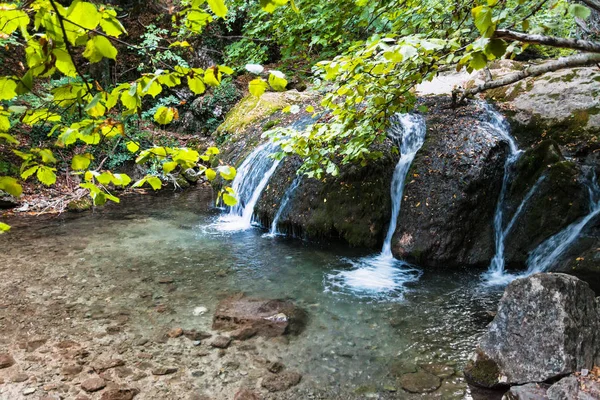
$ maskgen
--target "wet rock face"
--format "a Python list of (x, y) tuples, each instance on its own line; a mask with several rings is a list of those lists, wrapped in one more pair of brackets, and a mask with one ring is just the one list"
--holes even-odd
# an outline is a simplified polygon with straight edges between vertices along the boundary
[[(542, 242), (589, 212), (589, 196), (587, 188), (582, 181), (583, 173), (577, 164), (565, 159), (557, 143), (552, 140), (546, 140), (535, 146), (526, 150), (517, 162), (513, 171), (511, 184), (507, 192), (504, 227), (515, 215), (519, 207), (522, 207), (505, 242), (505, 256), (507, 264), (517, 266), (525, 265), (529, 253)], [(530, 193), (528, 200), (523, 202)]]
[(427, 133), (424, 145), (417, 154), (407, 177), (398, 225), (392, 244), (395, 256), (417, 263), (421, 266), (450, 267), (465, 265), (487, 265), (494, 254), (493, 218), (497, 199), (501, 189), (504, 161), (507, 154), (507, 148), (494, 133), (487, 131), (480, 121), (483, 111), (475, 103), (456, 109), (451, 109), (449, 99), (426, 99), (429, 110), (426, 115)]
[(217, 306), (213, 320), (213, 329), (227, 331), (238, 330), (242, 328), (250, 328), (256, 335), (268, 337), (274, 337), (286, 334), (298, 334), (303, 330), (307, 320), (307, 315), (305, 311), (296, 306), (290, 300), (271, 300), (257, 299), (240, 296), (234, 296), (221, 301)]
[(600, 326), (593, 292), (586, 283), (574, 277), (563, 274), (537, 274), (530, 277), (516, 280), (508, 286), (500, 302), (498, 313), (481, 340), (476, 353), (465, 369), (465, 375), (470, 383), (484, 387), (490, 387), (547, 381), (593, 366), (598, 347), (597, 333)]
[(547, 385), (541, 385), (533, 383), (524, 385), (512, 387), (502, 398), (502, 400), (546, 400), (549, 398), (546, 396), (547, 390)]

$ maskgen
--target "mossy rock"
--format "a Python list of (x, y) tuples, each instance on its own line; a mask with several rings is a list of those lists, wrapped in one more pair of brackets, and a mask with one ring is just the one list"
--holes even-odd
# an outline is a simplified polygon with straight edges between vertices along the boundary
[(470, 360), (464, 370), (465, 378), (471, 384), (480, 387), (492, 389), (498, 388), (503, 386), (500, 381), (500, 370), (496, 362), (488, 357), (480, 350), (478, 350), (474, 359)]
[(441, 379), (437, 376), (432, 374), (425, 371), (419, 371), (417, 372), (403, 375), (400, 379), (400, 384), (403, 389), (410, 393), (430, 393), (436, 391), (441, 385)]
[(91, 198), (87, 197), (84, 197), (77, 200), (73, 200), (68, 203), (67, 207), (68, 211), (75, 212), (81, 212), (86, 211), (91, 209), (93, 205)]
[(300, 92), (293, 90), (285, 92), (269, 92), (264, 94), (259, 98), (250, 94), (243, 98), (227, 115), (225, 121), (221, 124), (217, 130), (219, 135), (230, 133), (237, 134), (242, 132), (245, 128), (254, 123), (262, 120), (277, 111), (282, 109), (287, 106), (301, 103), (310, 99), (315, 95), (308, 92)]

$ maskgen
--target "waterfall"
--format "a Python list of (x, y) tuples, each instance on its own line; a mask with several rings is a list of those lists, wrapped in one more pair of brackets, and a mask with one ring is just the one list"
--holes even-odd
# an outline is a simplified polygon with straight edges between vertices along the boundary
[(415, 157), (417, 152), (422, 146), (424, 142), (426, 130), (425, 124), (423, 118), (419, 116), (410, 114), (396, 115), (388, 134), (394, 142), (398, 145), (401, 155), (394, 172), (391, 187), (392, 211), (389, 226), (383, 246), (381, 255), (385, 257), (389, 257), (393, 258), (391, 248), (391, 242), (397, 226), (397, 219), (399, 215), (401, 204), (405, 180), (409, 169)]
[(597, 215), (600, 214), (600, 189), (598, 185), (596, 177), (594, 176), (591, 183), (588, 187), (590, 202), (590, 208), (589, 213), (578, 221), (576, 221), (543, 242), (533, 251), (530, 254), (527, 261), (528, 269), (526, 273), (528, 275), (549, 270), (554, 264), (575, 241), (579, 236), (584, 227)]
[(221, 218), (219, 229), (227, 231), (236, 231), (249, 229), (252, 225), (252, 219), (254, 212), (254, 208), (260, 197), (270, 178), (278, 167), (280, 160), (275, 160), (269, 156), (278, 151), (278, 146), (268, 142), (258, 147), (246, 158), (238, 169), (236, 176), (232, 184), (232, 187), (238, 198), (238, 204), (230, 208), (229, 213)]
[(482, 103), (487, 118), (484, 122), (488, 129), (494, 132), (504, 139), (509, 144), (509, 153), (505, 161), (503, 178), (501, 191), (497, 203), (493, 222), (494, 226), (495, 242), (495, 246), (496, 252), (492, 260), (488, 271), (486, 275), (488, 282), (495, 282), (498, 278), (503, 276), (505, 267), (504, 250), (505, 237), (511, 229), (505, 229), (504, 224), (504, 217), (506, 194), (511, 178), (513, 166), (522, 154), (522, 150), (519, 150), (516, 142), (510, 134), (509, 125), (505, 118), (487, 103)]
[(388, 132), (389, 137), (398, 145), (400, 152), (400, 158), (395, 168), (392, 180), (391, 189), (392, 211), (389, 225), (381, 253), (375, 256), (365, 257), (358, 260), (347, 260), (355, 268), (345, 271), (338, 271), (328, 276), (329, 286), (339, 289), (347, 288), (354, 292), (364, 292), (370, 294), (386, 294), (395, 291), (405, 283), (418, 280), (421, 272), (394, 258), (391, 249), (392, 239), (396, 229), (403, 195), (405, 180), (413, 160), (424, 142), (426, 131), (425, 121), (421, 116), (410, 114), (398, 114), (392, 120), (392, 124)]
[(294, 180), (290, 186), (287, 189), (280, 203), (278, 210), (275, 215), (271, 225), (269, 233), (264, 235), (267, 237), (274, 237), (281, 234), (277, 228), (278, 222), (281, 216), (286, 209), (288, 203), (297, 188), (300, 184), (302, 180), (302, 175), (298, 175)]

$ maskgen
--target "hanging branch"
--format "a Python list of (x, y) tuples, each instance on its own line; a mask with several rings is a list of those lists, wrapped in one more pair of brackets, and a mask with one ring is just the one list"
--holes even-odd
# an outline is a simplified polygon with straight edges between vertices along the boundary
[(483, 91), (500, 87), (512, 84), (527, 78), (539, 76), (546, 73), (568, 68), (581, 67), (600, 63), (600, 54), (590, 53), (584, 53), (558, 59), (558, 60), (547, 62), (543, 64), (530, 66), (521, 71), (506, 75), (498, 79), (489, 81), (470, 89), (464, 90), (458, 102), (462, 102), (467, 96), (474, 95)]
[(494, 34), (494, 38), (507, 40), (518, 41), (525, 43), (536, 44), (554, 47), (570, 49), (596, 53), (600, 53), (600, 43), (591, 41), (575, 39), (571, 39), (533, 34), (529, 34), (508, 30), (497, 30)]

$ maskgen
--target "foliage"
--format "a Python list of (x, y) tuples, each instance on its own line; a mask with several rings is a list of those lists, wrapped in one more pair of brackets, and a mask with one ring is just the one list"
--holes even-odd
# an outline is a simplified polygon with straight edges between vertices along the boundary
[[(4, 142), (13, 146), (20, 142), (13, 136), (16, 126), (37, 127), (50, 127), (48, 135), (55, 139), (54, 148), (65, 148), (78, 144), (88, 148), (123, 139), (128, 150), (136, 155), (136, 163), (160, 162), (163, 174), (168, 174), (177, 168), (184, 169), (194, 168), (211, 180), (219, 174), (224, 180), (232, 180), (236, 170), (225, 165), (213, 170), (209, 167), (211, 160), (219, 151), (212, 146), (203, 153), (182, 147), (142, 143), (125, 130), (124, 117), (142, 114), (144, 98), (156, 98), (163, 90), (185, 84), (195, 95), (202, 95), (208, 87), (219, 87), (224, 75), (233, 74), (233, 70), (221, 64), (205, 69), (179, 65), (171, 69), (158, 69), (150, 73), (145, 73), (132, 82), (122, 83), (113, 88), (103, 88), (96, 82), (90, 82), (82, 72), (80, 61), (81, 56), (93, 65), (105, 59), (116, 60), (118, 53), (115, 43), (124, 43), (121, 38), (127, 34), (114, 9), (84, 1), (76, 0), (66, 7), (54, 0), (37, 0), (24, 3), (8, 3), (0, 5), (0, 35), (5, 45), (23, 46), (25, 50), (24, 72), (0, 77), (0, 101), (11, 102), (10, 106), (0, 108), (0, 133)], [(88, 189), (95, 205), (101, 205), (108, 201), (119, 202), (118, 198), (111, 193), (112, 188), (129, 186), (132, 182), (128, 175), (107, 170), (89, 169), (95, 157), (88, 150), (73, 157), (71, 165), (83, 178), (82, 188)], [(175, 30), (185, 28), (194, 33), (200, 33), (214, 18), (224, 18), (228, 10), (222, 0), (193, 0), (183, 3), (183, 7), (173, 18)], [(44, 185), (53, 185), (57, 178), (57, 160), (51, 148), (31, 147), (12, 151), (22, 159), (19, 178), (26, 180), (35, 177)], [(0, 175), (0, 189), (17, 197), (21, 195), (23, 189), (16, 178)], [(153, 118), (160, 124), (165, 125), (177, 118), (177, 109), (160, 105)], [(130, 186), (137, 187), (148, 185), (156, 190), (163, 186), (158, 176), (148, 175)], [(261, 6), (272, 11), (288, 2), (283, 0), (261, 0)], [(64, 83), (49, 88), (40, 83), (59, 75)], [(226, 187), (220, 196), (232, 202), (232, 190)], [(31, 100), (31, 94), (40, 99), (39, 103)], [(3, 224), (1, 231), (8, 230)]]

